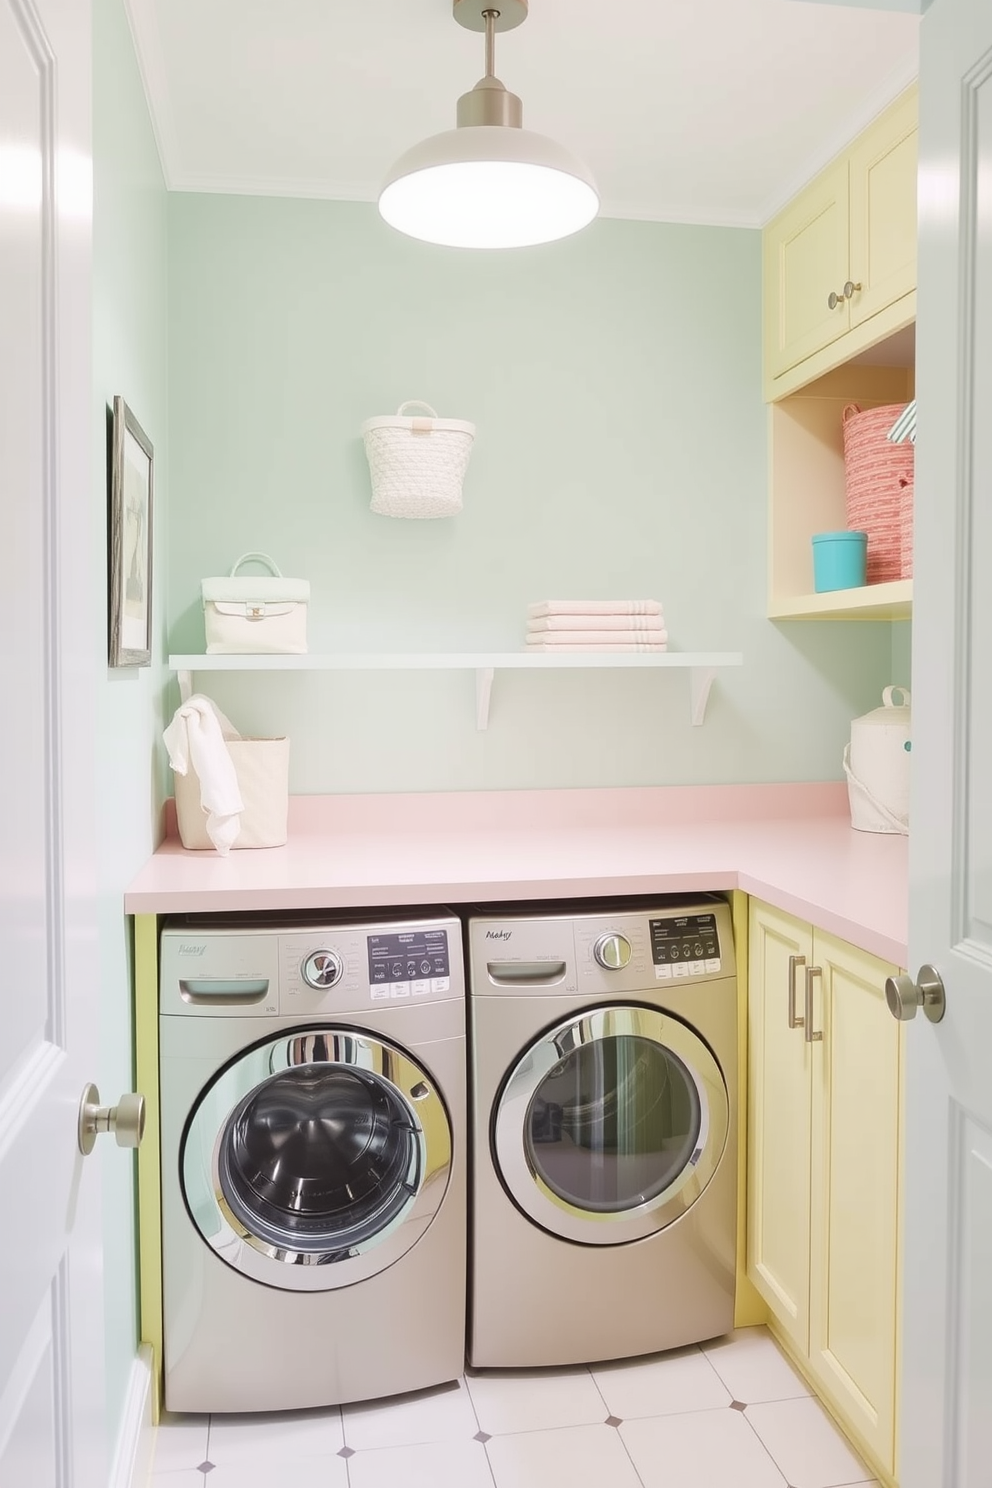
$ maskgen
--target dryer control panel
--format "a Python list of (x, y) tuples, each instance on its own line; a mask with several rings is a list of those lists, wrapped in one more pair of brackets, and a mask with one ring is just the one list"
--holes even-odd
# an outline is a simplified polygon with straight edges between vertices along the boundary
[(656, 979), (661, 980), (706, 974), (720, 973), (722, 967), (721, 952), (716, 913), (710, 912), (668, 917), (650, 920), (651, 950)]
[(585, 914), (580, 900), (571, 913), (476, 915), (468, 921), (473, 996), (510, 995), (544, 992), (554, 995), (609, 996), (632, 995), (667, 985), (673, 993), (677, 986), (734, 977), (736, 971), (730, 905), (714, 898), (677, 903), (599, 905)]

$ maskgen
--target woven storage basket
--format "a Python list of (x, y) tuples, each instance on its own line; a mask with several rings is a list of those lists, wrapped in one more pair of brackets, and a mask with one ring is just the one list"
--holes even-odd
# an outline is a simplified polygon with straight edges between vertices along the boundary
[(900, 548), (900, 577), (908, 578), (913, 576), (913, 533), (914, 529), (913, 514), (914, 484), (913, 479), (903, 481), (903, 501), (901, 513)]
[(897, 579), (901, 576), (902, 512), (907, 500), (912, 504), (912, 483), (914, 475), (914, 447), (912, 443), (893, 443), (886, 436), (905, 408), (905, 404), (887, 405), (863, 411), (853, 402), (845, 407), (843, 414), (847, 528), (868, 532), (867, 561), (867, 584)]
[[(371, 510), (377, 514), (401, 518), (438, 518), (457, 514), (462, 508), (462, 485), (475, 435), (475, 426), (471, 422), (438, 418), (431, 405), (414, 400), (401, 405), (396, 415), (370, 418), (360, 427), (370, 470), (372, 490)], [(417, 416), (406, 416), (407, 410), (417, 408), (426, 412)]]

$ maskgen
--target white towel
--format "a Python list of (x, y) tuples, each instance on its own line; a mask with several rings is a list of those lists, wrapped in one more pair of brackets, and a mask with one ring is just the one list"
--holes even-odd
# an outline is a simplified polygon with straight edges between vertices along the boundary
[(661, 615), (661, 604), (654, 599), (639, 600), (548, 600), (528, 605), (528, 615), (534, 619), (550, 615)]
[(551, 615), (540, 618), (530, 618), (527, 623), (527, 634), (561, 634), (563, 639), (571, 632), (583, 632), (594, 630), (601, 632), (604, 640), (608, 639), (611, 632), (632, 632), (643, 633), (645, 639), (654, 639), (666, 628), (662, 615), (642, 616), (620, 615)]
[(210, 699), (203, 695), (195, 694), (180, 706), (163, 735), (173, 770), (186, 776), (191, 763), (200, 783), (201, 806), (207, 816), (206, 831), (219, 854), (226, 855), (239, 835), (241, 825), (240, 816), (244, 806), (234, 765), (224, 739), (240, 739), (240, 734)]
[(547, 638), (542, 640), (533, 639), (528, 641), (525, 649), (528, 653), (541, 652), (549, 654), (570, 655), (592, 652), (648, 652), (661, 653), (667, 651), (667, 642), (649, 642), (641, 640), (624, 643), (615, 641), (578, 643), (571, 641), (566, 643), (556, 642)]
[(668, 630), (661, 629), (649, 632), (633, 630), (614, 630), (608, 631), (591, 629), (562, 632), (540, 632), (527, 634), (527, 645), (531, 647), (538, 646), (548, 649), (580, 646), (584, 648), (602, 645), (638, 645), (657, 647), (667, 646)]

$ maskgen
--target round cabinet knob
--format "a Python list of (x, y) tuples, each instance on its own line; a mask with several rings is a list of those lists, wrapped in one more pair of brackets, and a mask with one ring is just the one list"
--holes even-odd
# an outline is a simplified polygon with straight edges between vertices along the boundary
[(885, 984), (886, 1002), (891, 1013), (899, 1021), (907, 1021), (915, 1017), (917, 1010), (921, 1007), (929, 1020), (936, 1023), (943, 1018), (946, 1007), (945, 991), (940, 975), (932, 966), (923, 965), (915, 982), (907, 973), (887, 978)]
[(593, 953), (596, 962), (602, 967), (609, 970), (621, 969), (627, 966), (631, 958), (632, 950), (629, 940), (621, 934), (615, 932), (600, 936), (595, 943)]
[(311, 953), (305, 959), (301, 969), (303, 978), (306, 984), (315, 990), (323, 990), (334, 986), (340, 979), (343, 974), (343, 961), (334, 949), (325, 948)]
[(98, 1134), (112, 1131), (119, 1146), (137, 1148), (143, 1139), (145, 1124), (145, 1101), (142, 1095), (134, 1093), (123, 1094), (115, 1107), (101, 1107), (99, 1091), (94, 1084), (88, 1084), (84, 1089), (80, 1102), (77, 1132), (79, 1149), (85, 1157), (92, 1151)]

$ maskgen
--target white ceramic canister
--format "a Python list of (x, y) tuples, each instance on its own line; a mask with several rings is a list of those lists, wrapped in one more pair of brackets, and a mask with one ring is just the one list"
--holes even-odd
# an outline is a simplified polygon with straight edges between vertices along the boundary
[[(911, 700), (909, 690), (890, 685), (883, 690), (882, 706), (852, 721), (850, 743), (844, 750), (844, 768), (848, 781), (852, 826), (858, 830), (908, 834), (911, 751)], [(902, 700), (896, 703), (895, 694)]]

